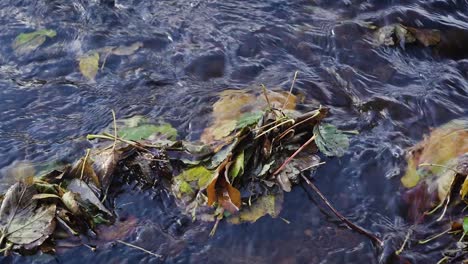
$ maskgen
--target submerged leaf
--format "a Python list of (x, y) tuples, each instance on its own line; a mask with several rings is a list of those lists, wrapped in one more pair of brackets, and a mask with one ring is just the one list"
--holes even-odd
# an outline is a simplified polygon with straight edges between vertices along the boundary
[(87, 78), (89, 80), (94, 80), (97, 74), (99, 66), (99, 53), (97, 52), (94, 52), (87, 54), (79, 58), (79, 68), (83, 76)]
[(199, 189), (204, 189), (210, 184), (213, 179), (214, 175), (214, 172), (207, 169), (203, 166), (197, 166), (184, 171), (179, 175), (175, 177), (180, 178), (187, 182), (191, 182), (196, 181)]
[(119, 137), (129, 140), (134, 140), (134, 141), (146, 139), (150, 138), (152, 135), (156, 135), (160, 138), (171, 140), (175, 140), (177, 137), (177, 130), (168, 123), (163, 122), (159, 124), (154, 124), (150, 123), (147, 119), (142, 116), (135, 116), (130, 118), (116, 121), (119, 128), (118, 133)]
[(268, 214), (274, 218), (278, 216), (280, 212), (282, 207), (283, 197), (281, 193), (276, 195), (268, 195), (260, 196), (257, 200), (253, 202), (252, 206), (244, 208), (240, 211), (238, 215), (235, 215), (229, 218), (229, 221), (234, 224), (239, 224), (243, 222), (249, 222), (253, 223), (262, 217)]
[(18, 182), (9, 189), (5, 195), (0, 211), (0, 224), (3, 236), (9, 241), (14, 244), (21, 245), (27, 249), (31, 249), (43, 243), (52, 233), (55, 229), (55, 223), (54, 221), (56, 208), (55, 204), (49, 205), (38, 206), (37, 201), (31, 198), (37, 193), (33, 186), (24, 184), (23, 182)]
[(263, 112), (259, 111), (254, 111), (256, 112), (251, 112), (243, 114), (237, 121), (236, 125), (236, 129), (240, 129), (245, 127), (250, 126), (254, 124), (257, 124), (260, 119), (263, 115)]
[[(223, 142), (235, 129), (239, 129), (252, 124), (260, 119), (263, 113), (261, 113), (269, 107), (263, 94), (259, 88), (256, 93), (242, 90), (226, 90), (220, 93), (220, 98), (213, 106), (213, 120), (211, 125), (205, 129), (201, 136), (201, 141), (207, 144), (212, 144), (219, 141)], [(281, 108), (287, 99), (288, 100), (283, 110), (291, 110), (295, 109), (297, 99), (295, 95), (288, 96), (288, 93), (284, 92), (275, 92), (270, 90), (267, 92), (269, 100), (273, 107)]]
[(25, 54), (35, 50), (46, 41), (46, 37), (52, 38), (56, 36), (56, 31), (47, 29), (42, 29), (44, 30), (39, 30), (34, 32), (28, 33), (23, 33), (17, 36), (12, 46), (16, 53), (19, 55)]
[[(441, 176), (447, 167), (452, 167), (456, 166), (458, 162), (458, 158), (468, 152), (468, 122), (461, 120), (454, 120), (432, 131), (430, 135), (413, 147), (412, 147), (407, 156), (407, 167), (405, 175), (401, 179), (402, 184), (407, 188), (411, 188), (417, 185), (420, 179), (438, 175)], [(420, 167), (420, 164), (434, 164), (437, 166), (428, 166)]]
[(319, 124), (314, 127), (314, 133), (316, 136), (315, 142), (317, 146), (321, 152), (328, 156), (335, 156), (340, 157), (344, 155), (349, 146), (349, 141), (348, 136), (343, 133), (333, 125), (329, 124)]
[(141, 42), (136, 42), (128, 46), (120, 46), (116, 48), (115, 47), (112, 51), (111, 50), (112, 54), (120, 56), (126, 56), (134, 54), (136, 51), (142, 47), (143, 47), (143, 43)]
[(421, 29), (409, 27), (407, 27), (407, 30), (412, 33), (417, 40), (426, 47), (437, 45), (440, 42), (441, 38), (440, 32), (439, 30), (427, 29)]

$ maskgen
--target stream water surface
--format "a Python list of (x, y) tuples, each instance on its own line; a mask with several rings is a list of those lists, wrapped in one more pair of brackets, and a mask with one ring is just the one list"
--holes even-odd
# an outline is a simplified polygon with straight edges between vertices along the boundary
[[(402, 258), (389, 257), (388, 253), (398, 248), (412, 222), (405, 204), (400, 179), (405, 167), (405, 149), (416, 143), (432, 128), (468, 115), (468, 1), (328, 0), (224, 0), (72, 0), (1, 0), (0, 5), (0, 150), (0, 172), (3, 179), (2, 191), (6, 189), (8, 171), (21, 160), (43, 165), (54, 161), (71, 162), (82, 156), (90, 144), (85, 138), (87, 134), (100, 132), (112, 122), (111, 109), (115, 110), (120, 119), (142, 114), (154, 121), (163, 119), (177, 128), (181, 139), (196, 140), (209, 123), (211, 108), (219, 92), (228, 89), (248, 89), (259, 84), (288, 91), (295, 71), (299, 71), (294, 93), (305, 94), (304, 108), (321, 105), (331, 108), (329, 121), (343, 129), (358, 130), (360, 134), (352, 137), (350, 149), (343, 158), (327, 159), (314, 176), (316, 184), (339, 210), (353, 221), (373, 232), (386, 241), (384, 249), (378, 249), (365, 237), (348, 229), (327, 212), (318, 208), (316, 196), (299, 186), (286, 195), (281, 217), (291, 222), (265, 217), (253, 224), (233, 225), (221, 222), (214, 237), (208, 236), (212, 226), (192, 221), (178, 211), (171, 197), (157, 190), (141, 190), (130, 184), (114, 201), (120, 221), (138, 220), (126, 240), (163, 256), (158, 258), (118, 243), (100, 244), (95, 252), (84, 246), (63, 249), (56, 255), (9, 256), (1, 259), (2, 263), (377, 263), (436, 263), (446, 240), (429, 247), (407, 250)], [(382, 47), (374, 43), (370, 22), (378, 27), (398, 22), (413, 27), (440, 29), (443, 42), (435, 49), (417, 45), (402, 47)], [(86, 80), (79, 71), (77, 58), (88, 51), (106, 46), (130, 45), (140, 41), (143, 47), (129, 56), (109, 56), (103, 69), (99, 71), (94, 82)], [(58, 33), (33, 52), (22, 55), (15, 54), (11, 44), (17, 35), (41, 28), (53, 29)]]

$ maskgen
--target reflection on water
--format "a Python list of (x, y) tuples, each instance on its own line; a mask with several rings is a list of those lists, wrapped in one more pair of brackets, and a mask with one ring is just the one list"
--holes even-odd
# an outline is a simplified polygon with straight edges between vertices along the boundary
[[(46, 164), (52, 161), (71, 161), (82, 155), (89, 145), (84, 138), (86, 134), (99, 132), (111, 122), (110, 109), (114, 109), (121, 118), (143, 114), (155, 120), (162, 118), (177, 127), (182, 138), (197, 139), (209, 121), (211, 106), (218, 92), (231, 88), (245, 89), (259, 83), (288, 90), (295, 69), (300, 71), (295, 92), (306, 94), (306, 103), (327, 105), (332, 109), (330, 120), (344, 129), (358, 129), (360, 134), (354, 137), (348, 154), (344, 158), (328, 160), (316, 175), (316, 183), (336, 206), (354, 221), (385, 237), (403, 233), (408, 224), (407, 213), (401, 204), (399, 176), (404, 168), (404, 149), (420, 139), (423, 133), (454, 118), (466, 117), (468, 110), (468, 45), (468, 4), (464, 1), (321, 1), (284, 1), (231, 1), (53, 0), (3, 0), (0, 4), (0, 115), (0, 165), (2, 176), (6, 177), (8, 167), (15, 161), (27, 160), (37, 164)], [(133, 216), (141, 220), (128, 240), (165, 256), (162, 260), (118, 244), (105, 244), (94, 253), (85, 247), (63, 250), (57, 256), (7, 257), (4, 261), (15, 263), (81, 262), (94, 261), (105, 263), (163, 262), (172, 263), (200, 262), (217, 263), (377, 263), (379, 254), (367, 239), (337, 224), (334, 218), (323, 214), (300, 186), (287, 197), (281, 216), (292, 223), (266, 218), (252, 225), (233, 226), (222, 223), (213, 239), (207, 237), (211, 226), (195, 223), (178, 213), (171, 199), (163, 191), (141, 191), (128, 184), (128, 190), (116, 198), (117, 212), (122, 219)], [(443, 32), (441, 45), (435, 49), (412, 46), (404, 48), (378, 47), (373, 44), (369, 22), (379, 26), (400, 22), (409, 26), (439, 29)], [(77, 58), (89, 51), (107, 46), (127, 46), (140, 41), (143, 47), (130, 56), (108, 56), (104, 69), (98, 71), (95, 82), (88, 81), (79, 73)], [(18, 34), (41, 28), (55, 29), (58, 34), (32, 53), (16, 56), (10, 45)], [(436, 248), (423, 253), (409, 252), (410, 260), (420, 263), (431, 263), (440, 256)]]

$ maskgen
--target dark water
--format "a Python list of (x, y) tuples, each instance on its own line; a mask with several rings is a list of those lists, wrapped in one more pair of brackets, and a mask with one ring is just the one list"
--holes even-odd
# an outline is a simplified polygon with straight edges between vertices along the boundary
[[(295, 92), (305, 94), (309, 104), (330, 106), (332, 115), (329, 120), (344, 129), (357, 129), (361, 133), (353, 138), (350, 150), (343, 158), (330, 160), (316, 172), (316, 183), (339, 210), (356, 222), (389, 241), (386, 250), (399, 246), (410, 223), (401, 197), (400, 176), (405, 166), (404, 150), (419, 140), (429, 129), (454, 119), (468, 116), (468, 1), (383, 1), (379, 0), (307, 1), (270, 0), (266, 1), (227, 1), (73, 0), (1, 0), (0, 5), (0, 166), (2, 173), (15, 161), (28, 160), (40, 165), (55, 160), (70, 162), (82, 155), (89, 144), (83, 136), (99, 132), (111, 122), (110, 108), (121, 118), (144, 114), (154, 120), (164, 119), (177, 127), (181, 138), (197, 139), (208, 120), (217, 92), (230, 88), (244, 89), (262, 83), (271, 88), (289, 89), (294, 71), (300, 70)], [(123, 219), (135, 215), (139, 220), (138, 228), (125, 240), (163, 255), (160, 259), (119, 244), (104, 244), (95, 253), (84, 247), (73, 248), (56, 255), (15, 256), (4, 258), (5, 263), (89, 263), (377, 263), (382, 255), (366, 238), (347, 229), (321, 211), (311, 200), (304, 188), (298, 187), (286, 196), (284, 208), (280, 216), (290, 221), (290, 225), (279, 219), (263, 218), (254, 224), (235, 226), (222, 222), (213, 238), (207, 237), (212, 226), (196, 223), (179, 214), (170, 198), (156, 191), (141, 191), (128, 186), (127, 191), (116, 198), (117, 212)], [(402, 48), (377, 47), (372, 41), (372, 31), (365, 26), (370, 22), (378, 26), (399, 22), (410, 26), (440, 29), (443, 33), (442, 44), (436, 49), (413, 46)], [(77, 56), (104, 46), (129, 45), (138, 41), (144, 46), (131, 56), (110, 56), (95, 82), (86, 81), (79, 72)], [(16, 56), (10, 45), (18, 34), (33, 31), (39, 27), (57, 30), (57, 36), (28, 55)], [(410, 248), (404, 256), (413, 263), (435, 263), (440, 257), (441, 244), (420, 251)]]

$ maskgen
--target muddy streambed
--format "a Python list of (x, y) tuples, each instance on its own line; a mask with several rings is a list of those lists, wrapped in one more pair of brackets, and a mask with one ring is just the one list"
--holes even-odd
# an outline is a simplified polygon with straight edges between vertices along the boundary
[[(331, 215), (316, 206), (316, 198), (299, 185), (286, 195), (280, 218), (263, 217), (254, 224), (232, 225), (222, 221), (214, 237), (209, 237), (211, 226), (180, 214), (172, 198), (159, 188), (146, 189), (133, 182), (122, 182), (123, 190), (113, 201), (120, 225), (129, 232), (125, 240), (164, 256), (159, 258), (117, 243), (103, 242), (94, 253), (86, 246), (74, 247), (63, 245), (56, 255), (43, 254), (2, 257), (2, 263), (87, 263), (377, 263), (402, 242), (412, 221), (410, 208), (404, 199), (405, 190), (399, 181), (406, 167), (405, 150), (419, 141), (433, 128), (455, 119), (466, 118), (468, 111), (468, 3), (464, 1), (219, 1), (147, 1), (131, 0), (23, 1), (3, 0), (0, 4), (0, 168), (2, 193), (11, 185), (11, 170), (19, 163), (28, 161), (38, 170), (54, 163), (70, 163), (82, 156), (90, 144), (86, 139), (87, 134), (100, 132), (112, 122), (111, 109), (122, 119), (142, 114), (151, 120), (163, 120), (178, 129), (179, 139), (196, 140), (210, 123), (212, 106), (220, 92), (227, 89), (249, 89), (260, 84), (279, 90), (289, 90), (295, 70), (299, 71), (294, 91), (305, 98), (298, 110), (320, 105), (330, 108), (328, 121), (345, 130), (359, 130), (359, 135), (352, 137), (350, 148), (343, 157), (329, 159), (315, 172), (315, 183), (344, 215), (388, 241), (386, 249), (378, 251), (366, 237), (349, 230)], [(391, 47), (375, 45), (371, 24), (380, 27), (394, 23), (441, 30), (441, 44), (436, 48), (413, 45)], [(78, 58), (90, 51), (108, 47), (131, 46), (136, 44), (136, 51), (121, 50), (106, 57), (105, 65), (90, 79), (80, 73)], [(17, 53), (12, 45), (18, 35), (43, 28), (52, 29), (57, 33), (32, 52)], [(430, 246), (406, 249), (404, 257), (411, 263), (434, 263), (441, 258), (440, 250), (452, 240), (448, 237)], [(384, 259), (390, 263), (398, 263), (397, 259)]]

